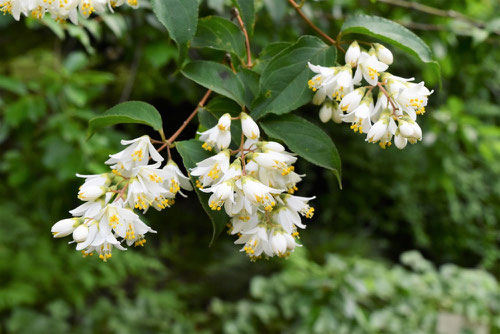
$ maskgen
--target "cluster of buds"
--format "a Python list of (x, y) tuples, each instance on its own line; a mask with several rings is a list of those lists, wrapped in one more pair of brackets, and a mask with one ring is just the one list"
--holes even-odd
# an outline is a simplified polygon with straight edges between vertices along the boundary
[(78, 24), (78, 20), (79, 14), (86, 19), (93, 13), (104, 13), (108, 9), (112, 12), (115, 7), (119, 7), (126, 3), (129, 7), (138, 8), (138, 0), (0, 0), (0, 12), (12, 15), (15, 20), (19, 20), (22, 13), (27, 17), (32, 17), (38, 19), (42, 19), (47, 12), (57, 22), (64, 23), (68, 18), (74, 25)]
[[(106, 164), (110, 165), (111, 172), (94, 175), (76, 175), (85, 179), (84, 184), (79, 188), (78, 198), (85, 202), (70, 212), (74, 218), (63, 219), (52, 226), (52, 232), (55, 238), (65, 237), (71, 234), (76, 245), (76, 250), (81, 251), (85, 256), (97, 253), (102, 260), (107, 261), (112, 255), (112, 249), (126, 250), (121, 244), (124, 240), (128, 246), (143, 246), (146, 241), (144, 237), (145, 233), (156, 233), (140, 219), (139, 215), (134, 212), (134, 208), (145, 213), (151, 206), (159, 211), (172, 205), (177, 193), (183, 195), (180, 189), (193, 190), (190, 181), (181, 171), (174, 161), (169, 160), (164, 167), (160, 169), (163, 158), (152, 144), (148, 136), (143, 136), (132, 140), (122, 141), (122, 145), (129, 145), (122, 151), (110, 157)], [(149, 164), (151, 159), (154, 164)]]
[[(310, 68), (316, 75), (307, 83), (314, 92), (313, 104), (322, 105), (319, 115), (322, 122), (332, 120), (337, 123), (346, 122), (351, 124), (351, 129), (355, 132), (366, 134), (366, 141), (373, 143), (379, 142), (380, 147), (385, 148), (391, 145), (394, 137), (394, 143), (399, 149), (403, 149), (409, 142), (413, 144), (422, 139), (422, 132), (420, 127), (416, 122), (417, 116), (425, 113), (428, 97), (432, 92), (424, 86), (424, 82), (416, 83), (412, 82), (414, 78), (404, 78), (393, 75), (386, 71), (393, 60), (393, 56), (390, 50), (378, 43), (373, 44), (369, 51), (363, 50), (355, 40), (349, 47), (345, 55), (345, 61), (346, 65), (337, 67), (324, 67), (308, 63)], [(373, 98), (373, 88), (378, 88), (378, 94), (376, 104)], [(354, 87), (361, 85), (363, 79), (367, 82), (368, 86)], [(351, 70), (356, 67), (355, 75)]]
[(219, 119), (217, 125), (201, 134), (200, 139), (204, 142), (203, 147), (208, 150), (214, 149), (218, 153), (198, 163), (191, 171), (191, 175), (199, 178), (195, 184), (202, 191), (211, 194), (208, 204), (212, 210), (224, 210), (230, 218), (229, 233), (239, 235), (234, 244), (243, 244), (242, 250), (253, 260), (263, 257), (287, 257), (298, 245), (297, 240), (299, 236), (298, 228), (302, 229), (306, 227), (301, 221), (301, 215), (311, 219), (315, 210), (307, 204), (315, 197), (306, 198), (292, 195), (297, 189), (297, 184), (305, 176), (295, 173), (293, 164), (297, 161), (297, 157), (286, 151), (282, 145), (276, 142), (260, 140), (260, 129), (253, 119), (244, 112), (237, 119), (241, 120), (242, 134), (242, 143), (239, 149), (235, 150), (228, 149), (231, 139), (231, 116), (227, 113)]

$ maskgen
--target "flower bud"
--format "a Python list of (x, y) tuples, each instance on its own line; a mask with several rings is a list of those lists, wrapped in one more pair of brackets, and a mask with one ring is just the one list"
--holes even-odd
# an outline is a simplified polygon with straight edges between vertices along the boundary
[(357, 66), (358, 60), (361, 53), (361, 50), (357, 41), (353, 41), (350, 45), (345, 55), (345, 60), (346, 64), (350, 64), (352, 68), (353, 67)]
[(382, 118), (373, 125), (370, 129), (367, 136), (367, 141), (370, 142), (376, 142), (380, 140), (384, 135), (386, 133), (389, 121), (387, 118)]
[(282, 145), (276, 142), (272, 141), (268, 141), (266, 142), (265, 141), (257, 143), (257, 146), (261, 148), (264, 151), (268, 150), (276, 152), (283, 152), (285, 151), (285, 147)]
[(374, 45), (377, 58), (382, 62), (390, 66), (393, 62), (393, 55), (391, 51), (384, 46), (378, 43), (375, 43)]
[(89, 230), (87, 225), (81, 224), (83, 225), (78, 226), (73, 232), (73, 237), (74, 241), (78, 243), (82, 242), (86, 240), (88, 235), (88, 230)]
[(247, 114), (243, 112), (241, 114), (241, 120), (242, 130), (245, 136), (250, 139), (258, 139), (260, 136), (260, 131), (258, 126), (256, 122)]
[(402, 136), (402, 135), (398, 133), (398, 135), (397, 133), (394, 139), (394, 142), (397, 148), (400, 149), (404, 149), (406, 147), (407, 143), (407, 139)]
[(326, 96), (326, 90), (324, 89), (321, 89), (317, 90), (313, 97), (312, 103), (315, 105), (320, 105), (325, 100)]
[(93, 201), (100, 197), (101, 196), (106, 192), (106, 188), (102, 186), (86, 186), (82, 187), (78, 194), (78, 198), (81, 200), (86, 201)]
[(277, 233), (272, 237), (271, 242), (271, 246), (273, 250), (274, 254), (281, 255), (285, 253), (287, 249), (287, 242), (285, 238), (282, 233)]
[(344, 112), (350, 112), (356, 108), (359, 104), (365, 93), (366, 89), (367, 88), (358, 88), (344, 96), (344, 97), (340, 103), (340, 109)]
[(402, 136), (405, 137), (413, 137), (414, 133), (414, 127), (408, 122), (404, 121), (400, 121), (399, 124), (399, 130)]
[(326, 123), (332, 119), (333, 114), (333, 110), (331, 104), (327, 102), (325, 103), (324, 103), (320, 110), (319, 115), (321, 122)]
[(59, 238), (64, 237), (70, 234), (75, 230), (75, 226), (77, 223), (77, 219), (73, 218), (69, 219), (64, 219), (59, 221), (52, 226), (51, 231), (54, 237), (55, 238)]

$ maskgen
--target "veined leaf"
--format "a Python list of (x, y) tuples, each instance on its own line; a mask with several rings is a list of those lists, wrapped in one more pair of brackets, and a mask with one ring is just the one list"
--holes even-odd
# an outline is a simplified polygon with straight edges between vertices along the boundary
[(216, 16), (208, 16), (210, 17), (201, 18), (198, 22), (198, 26), (196, 34), (191, 45), (193, 47), (205, 47), (235, 53), (240, 59), (244, 59), (246, 53), (244, 36), (239, 27), (232, 22), (223, 18)]
[(354, 33), (371, 36), (391, 44), (416, 57), (429, 66), (440, 79), (440, 67), (438, 63), (432, 59), (432, 52), (425, 42), (407, 28), (393, 21), (381, 17), (365, 15), (355, 15), (347, 18), (341, 29), (343, 35)]
[(159, 21), (167, 28), (171, 38), (179, 44), (186, 44), (192, 40), (196, 32), (198, 17), (198, 0), (152, 0), (152, 8)]
[(297, 42), (282, 51), (276, 56), (271, 61), (265, 68), (260, 79), (260, 95), (252, 106), (252, 116), (257, 119), (269, 113), (280, 114), (287, 113), (307, 103), (312, 97), (312, 92), (308, 88), (307, 82), (310, 78), (312, 73), (307, 66), (308, 62), (318, 65), (327, 66), (331, 66), (335, 64), (336, 58), (336, 51), (335, 47), (327, 45), (317, 37), (309, 36), (302, 36)]
[(246, 105), (244, 99), (245, 91), (242, 83), (235, 73), (233, 73), (231, 69), (221, 64), (209, 61), (195, 61), (187, 64), (182, 71), (182, 72), (186, 77), (207, 88), (212, 90), (217, 93), (225, 96), (237, 102), (242, 106)]
[[(196, 167), (196, 163), (208, 158), (211, 154), (203, 149), (200, 141), (193, 139), (192, 140), (176, 142), (176, 147), (180, 155), (187, 170)], [(213, 228), (213, 233), (210, 245), (212, 245), (215, 240), (223, 230), (229, 219), (224, 210), (219, 211), (211, 210), (208, 204), (208, 202), (210, 195), (201, 191), (196, 187), (194, 187), (195, 191), (202, 206), (210, 218)], [(196, 182), (195, 178), (190, 176), (192, 183), (195, 184)]]
[(272, 59), (282, 51), (292, 45), (294, 43), (286, 42), (277, 42), (269, 44), (260, 52), (259, 56), (256, 60), (253, 69), (253, 70), (261, 75), (263, 71)]
[(158, 131), (162, 129), (162, 119), (160, 114), (155, 107), (147, 103), (139, 101), (127, 101), (129, 102), (124, 102), (113, 107), (101, 115), (93, 118), (89, 121), (88, 138), (89, 138), (99, 129), (107, 126), (124, 123), (134, 123), (148, 125), (152, 127), (153, 129)]
[(260, 125), (269, 136), (283, 141), (292, 151), (312, 163), (325, 168), (332, 170), (341, 186), (341, 161), (337, 150), (331, 138), (321, 129), (312, 123), (296, 115), (289, 114), (279, 116), (273, 115), (268, 117), (260, 122)]
[(253, 33), (255, 18), (255, 11), (254, 0), (233, 0), (234, 5), (238, 8), (248, 34), (249, 34), (250, 37)]

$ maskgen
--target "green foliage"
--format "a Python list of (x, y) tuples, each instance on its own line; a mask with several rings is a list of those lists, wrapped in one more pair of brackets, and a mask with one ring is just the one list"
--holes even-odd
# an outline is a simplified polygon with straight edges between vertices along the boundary
[(338, 152), (334, 144), (328, 135), (315, 125), (300, 117), (293, 115), (278, 116), (268, 117), (260, 123), (265, 132), (271, 137), (283, 141), (291, 150), (310, 162), (322, 167), (332, 170), (341, 186), (341, 164)]
[(189, 43), (193, 38), (197, 30), (198, 18), (198, 0), (152, 0), (152, 8), (159, 21), (167, 28), (171, 38), (181, 45)]
[(324, 66), (331, 66), (335, 64), (336, 56), (336, 51), (335, 47), (329, 46), (316, 37), (310, 36), (302, 36), (297, 42), (278, 53), (269, 63), (264, 69), (260, 81), (260, 95), (252, 106), (252, 117), (258, 119), (269, 113), (280, 114), (287, 113), (311, 101), (312, 93), (308, 88), (306, 84), (311, 75), (311, 71), (307, 68), (307, 63), (310, 62)]
[(93, 118), (89, 121), (88, 137), (92, 136), (98, 129), (116, 124), (131, 123), (142, 124), (150, 126), (157, 131), (162, 131), (162, 119), (160, 114), (156, 108), (148, 103), (137, 101), (128, 101), (117, 105), (111, 108), (101, 115)]
[(239, 11), (240, 13), (246, 29), (249, 35), (252, 36), (254, 28), (255, 20), (255, 7), (254, 0), (232, 0), (232, 1), (235, 5)]

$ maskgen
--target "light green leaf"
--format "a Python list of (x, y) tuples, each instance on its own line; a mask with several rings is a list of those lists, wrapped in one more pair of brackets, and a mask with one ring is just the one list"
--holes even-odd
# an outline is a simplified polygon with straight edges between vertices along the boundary
[(1, 75), (0, 76), (0, 89), (6, 90), (19, 95), (23, 95), (27, 94), (27, 89), (24, 83), (23, 82), (13, 78)]
[(325, 168), (332, 170), (341, 186), (341, 161), (337, 150), (331, 138), (321, 129), (312, 123), (296, 115), (289, 114), (278, 116), (274, 115), (267, 117), (259, 123), (269, 137), (281, 140), (295, 153), (312, 163)]
[(171, 38), (179, 44), (185, 44), (191, 41), (196, 33), (198, 17), (198, 0), (152, 0), (152, 8), (159, 21), (167, 28)]
[(240, 59), (244, 59), (246, 51), (245, 46), (245, 38), (239, 27), (230, 21), (220, 17), (214, 16), (209, 16), (199, 20), (196, 34), (191, 44), (192, 47), (205, 47), (235, 53)]
[(302, 36), (297, 42), (282, 51), (276, 56), (271, 61), (265, 68), (260, 79), (260, 96), (252, 105), (252, 116), (257, 119), (269, 113), (280, 114), (287, 113), (305, 104), (311, 100), (312, 96), (312, 91), (308, 89), (307, 81), (310, 79), (312, 73), (307, 66), (308, 61), (316, 65), (329, 66), (334, 66), (336, 58), (336, 51), (335, 47), (327, 45), (317, 37), (309, 36)]
[(405, 27), (395, 22), (381, 17), (365, 15), (355, 15), (347, 18), (341, 29), (343, 35), (354, 33), (371, 36), (391, 44), (416, 57), (429, 66), (440, 79), (440, 68), (438, 63), (433, 60), (431, 49), (427, 45), (427, 44), (411, 31)]
[[(187, 170), (196, 167), (196, 163), (201, 161), (211, 156), (211, 154), (202, 148), (202, 143), (194, 139), (191, 140), (176, 142), (176, 147), (180, 155)], [(210, 218), (213, 228), (213, 233), (210, 245), (212, 245), (215, 240), (223, 230), (229, 219), (224, 210), (218, 211), (211, 210), (208, 204), (208, 202), (210, 195), (201, 191), (196, 187), (194, 187), (195, 191), (202, 206)], [(196, 182), (195, 178), (190, 176), (192, 183), (195, 184)]]
[(255, 9), (254, 0), (233, 0), (233, 4), (237, 7), (240, 13), (240, 15), (243, 21), (248, 34), (249, 34), (250, 37), (253, 33), (255, 20)]
[(155, 107), (147, 103), (139, 101), (127, 101), (129, 102), (124, 102), (113, 107), (101, 115), (93, 118), (89, 121), (88, 138), (90, 138), (98, 129), (112, 125), (124, 123), (134, 123), (147, 125), (151, 126), (154, 130), (160, 131), (162, 128), (162, 119), (160, 114)]
[(233, 73), (231, 69), (221, 64), (209, 61), (195, 61), (187, 64), (182, 71), (183, 75), (201, 85), (217, 93), (228, 97), (237, 102), (242, 106), (244, 105), (244, 96), (245, 92), (243, 84), (237, 76)]

